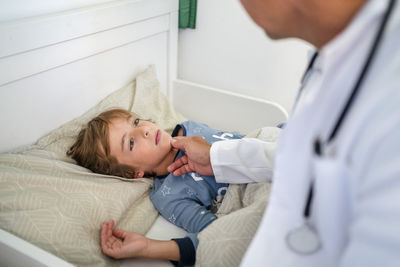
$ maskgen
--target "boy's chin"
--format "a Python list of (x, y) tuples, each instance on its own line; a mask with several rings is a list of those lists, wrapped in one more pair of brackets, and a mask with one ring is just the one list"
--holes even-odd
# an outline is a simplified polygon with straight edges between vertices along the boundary
[(171, 143), (172, 137), (171, 136), (167, 136), (169, 137), (165, 138), (165, 143), (169, 145), (168, 146), (172, 147)]

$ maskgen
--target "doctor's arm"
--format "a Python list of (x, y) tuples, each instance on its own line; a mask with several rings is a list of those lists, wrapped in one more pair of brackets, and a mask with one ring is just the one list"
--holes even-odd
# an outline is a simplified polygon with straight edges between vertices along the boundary
[(275, 154), (276, 142), (266, 142), (253, 138), (244, 138), (242, 139), (230, 140), (214, 143), (211, 148), (210, 153), (213, 171), (217, 181), (221, 183), (230, 183), (237, 184), (257, 182), (268, 182), (272, 180)]
[(265, 142), (257, 139), (247, 138), (215, 142), (212, 146), (200, 137), (195, 136), (191, 137), (185, 137), (173, 138), (172, 146), (186, 152), (186, 155), (180, 158), (168, 167), (168, 171), (173, 172), (175, 176), (194, 171), (204, 175), (214, 175), (217, 181), (221, 183), (234, 183), (238, 184), (242, 183), (261, 182), (271, 181), (272, 178), (275, 152), (276, 142)]

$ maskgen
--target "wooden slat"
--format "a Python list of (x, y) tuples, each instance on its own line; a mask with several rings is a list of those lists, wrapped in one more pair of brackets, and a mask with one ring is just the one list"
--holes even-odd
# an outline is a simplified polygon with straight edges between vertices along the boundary
[(0, 153), (23, 145), (30, 144), (45, 134), (86, 111), (112, 92), (126, 84), (151, 64), (156, 66), (162, 92), (168, 94), (172, 82), (176, 77), (178, 32), (177, 25), (178, 0), (124, 0), (51, 15), (0, 24), (0, 98), (0, 123), (2, 127), (0, 133)]
[(120, 0), (94, 6), (49, 15), (2, 23), (0, 25), (0, 58), (42, 47), (87, 35), (103, 31), (165, 14), (178, 10), (178, 1), (174, 0)]
[(48, 70), (82, 59), (107, 51), (162, 32), (168, 31), (169, 25), (169, 15), (162, 15), (164, 16), (154, 18), (136, 23), (86, 36), (78, 38), (22, 53), (7, 57), (0, 60), (0, 89), (1, 86), (33, 75)]

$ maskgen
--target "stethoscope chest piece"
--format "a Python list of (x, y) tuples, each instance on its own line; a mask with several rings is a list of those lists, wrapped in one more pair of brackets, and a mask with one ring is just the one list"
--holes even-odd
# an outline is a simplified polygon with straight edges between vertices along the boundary
[(322, 245), (318, 235), (315, 229), (306, 219), (303, 224), (298, 227), (293, 229), (287, 233), (286, 240), (288, 247), (293, 251), (299, 254), (311, 254), (319, 250)]

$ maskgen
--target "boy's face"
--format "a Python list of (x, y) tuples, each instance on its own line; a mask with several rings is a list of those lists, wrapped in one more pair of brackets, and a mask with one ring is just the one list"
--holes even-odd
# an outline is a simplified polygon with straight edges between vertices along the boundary
[(129, 165), (135, 168), (135, 178), (143, 177), (144, 173), (155, 172), (158, 174), (164, 174), (163, 168), (167, 166), (172, 162), (174, 155), (170, 142), (172, 138), (169, 134), (158, 127), (153, 123), (132, 117), (128, 119), (124, 118), (118, 118), (112, 119), (109, 128), (109, 134), (110, 154), (115, 157), (119, 163)]

